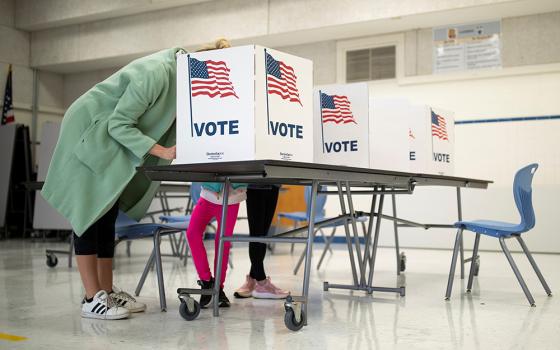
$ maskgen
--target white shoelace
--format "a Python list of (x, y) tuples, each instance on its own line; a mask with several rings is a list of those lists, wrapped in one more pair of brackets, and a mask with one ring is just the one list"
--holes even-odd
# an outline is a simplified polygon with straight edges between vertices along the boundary
[(121, 290), (122, 291), (114, 292), (112, 293), (116, 295), (115, 296), (121, 299), (123, 299), (130, 302), (136, 302), (136, 299), (130, 295), (130, 294), (126, 292)]

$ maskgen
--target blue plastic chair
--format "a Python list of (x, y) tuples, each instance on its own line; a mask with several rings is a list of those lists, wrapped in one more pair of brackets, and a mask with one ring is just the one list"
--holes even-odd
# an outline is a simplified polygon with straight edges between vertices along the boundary
[(120, 242), (146, 238), (153, 238), (154, 247), (143, 272), (135, 291), (135, 296), (139, 295), (149, 271), (155, 263), (158, 282), (160, 305), (162, 311), (166, 311), (166, 302), (164, 285), (162, 267), (160, 246), (161, 236), (184, 231), (188, 228), (188, 222), (165, 223), (140, 223), (132, 219), (122, 212), (119, 212), (115, 226), (116, 236), (115, 246)]
[[(192, 210), (200, 198), (200, 194), (202, 189), (202, 183), (192, 182), (190, 189), (190, 198), (186, 212), (186, 215), (161, 215), (159, 218), (162, 223), (184, 223), (188, 226), (191, 216)], [(179, 239), (178, 247), (178, 251), (180, 256), (183, 260), (183, 264), (185, 267), (187, 263), (188, 251), (188, 246), (186, 238), (183, 234)]]
[(552, 295), (551, 291), (531, 254), (520, 235), (530, 230), (535, 226), (535, 216), (532, 201), (532, 182), (533, 176), (538, 167), (538, 164), (531, 164), (520, 169), (515, 176), (513, 186), (513, 194), (517, 208), (521, 217), (521, 223), (515, 224), (505, 222), (485, 220), (467, 221), (459, 221), (453, 225), (458, 228), (452, 259), (445, 300), (449, 300), (451, 294), (456, 264), (457, 256), (463, 231), (466, 230), (476, 233), (467, 289), (467, 293), (471, 292), (475, 267), (475, 262), (478, 252), (480, 235), (485, 235), (499, 239), (501, 247), (531, 306), (535, 306), (535, 302), (524, 281), (506, 245), (505, 240), (506, 239), (515, 237), (518, 241), (549, 297)]
[[(202, 184), (197, 182), (193, 182), (190, 188), (191, 208), (190, 212), (192, 212), (192, 207), (193, 209), (199, 199), (202, 188)], [(163, 215), (158, 218), (162, 221), (166, 223), (181, 222), (189, 221), (191, 216), (187, 212), (187, 215)]]
[[(307, 221), (310, 216), (311, 208), (310, 208), (312, 189), (310, 186), (306, 186), (304, 192), (304, 199), (306, 203), (306, 212), (282, 212), (278, 214), (278, 222), (277, 227), (279, 227), (279, 221), (283, 218), (291, 220), (294, 222), (293, 229), (296, 229), (298, 226)], [(345, 220), (341, 219), (341, 220), (331, 223), (315, 230), (315, 235), (318, 231), (326, 244), (323, 252), (316, 268), (319, 269), (327, 251), (333, 252), (329, 245), (336, 231), (337, 227), (344, 225)], [(315, 222), (326, 220), (324, 207), (327, 199), (327, 194), (318, 193), (316, 198), (315, 215)], [(296, 275), (305, 257), (305, 251), (304, 250), (294, 269), (294, 273)], [(355, 221), (362, 223), (362, 227), (365, 233), (364, 223), (368, 219), (365, 217), (359, 217)], [(333, 228), (329, 238), (326, 237), (323, 231), (323, 228)], [(318, 191), (325, 190), (325, 186), (320, 186)], [(294, 244), (291, 247), (291, 252), (293, 252)]]

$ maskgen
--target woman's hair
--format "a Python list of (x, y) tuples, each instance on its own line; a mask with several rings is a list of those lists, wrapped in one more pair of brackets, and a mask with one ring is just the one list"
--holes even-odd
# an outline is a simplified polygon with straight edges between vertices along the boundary
[(226, 48), (230, 48), (232, 46), (231, 45), (228, 40), (224, 38), (219, 38), (221, 39), (218, 39), (212, 44), (207, 45), (197, 50), (196, 52), (206, 51), (220, 49)]

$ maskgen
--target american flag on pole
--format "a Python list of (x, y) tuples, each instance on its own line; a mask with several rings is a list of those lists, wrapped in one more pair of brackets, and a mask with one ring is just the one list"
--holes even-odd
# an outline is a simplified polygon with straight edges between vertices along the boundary
[(13, 102), (12, 99), (12, 68), (10, 64), (5, 90), (3, 104), (1, 124), (2, 125), (14, 122)]
[(296, 76), (293, 68), (281, 61), (275, 59), (268, 53), (266, 53), (266, 62), (267, 78), (268, 94), (276, 94), (282, 97), (282, 99), (286, 99), (292, 102), (296, 102), (302, 105), (299, 96), (299, 92), (297, 88), (297, 76)]
[(321, 108), (322, 122), (325, 123), (329, 122), (333, 122), (337, 124), (344, 123), (342, 124), (353, 123), (357, 124), (353, 116), (351, 109), (351, 104), (347, 97), (342, 95), (329, 95), (321, 92)]
[(206, 95), (212, 98), (217, 97), (223, 98), (229, 96), (233, 96), (238, 98), (229, 77), (230, 70), (224, 61), (212, 61), (214, 60), (201, 61), (193, 58), (189, 58), (190, 67), (191, 89), (192, 96)]
[(446, 122), (444, 118), (437, 114), (432, 111), (431, 112), (431, 124), (432, 136), (436, 136), (440, 139), (444, 140), (448, 140), (448, 136), (446, 128)]

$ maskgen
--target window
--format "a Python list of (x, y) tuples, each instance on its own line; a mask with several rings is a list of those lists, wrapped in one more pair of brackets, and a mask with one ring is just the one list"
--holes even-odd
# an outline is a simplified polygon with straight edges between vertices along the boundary
[(396, 46), (388, 46), (369, 49), (355, 50), (346, 52), (346, 82), (352, 82), (387, 79), (392, 79), (396, 78)]
[(344, 83), (393, 79), (399, 78), (402, 73), (403, 62), (402, 55), (402, 50), (404, 39), (402, 35), (393, 35), (395, 34), (337, 42), (337, 50), (338, 82)]

